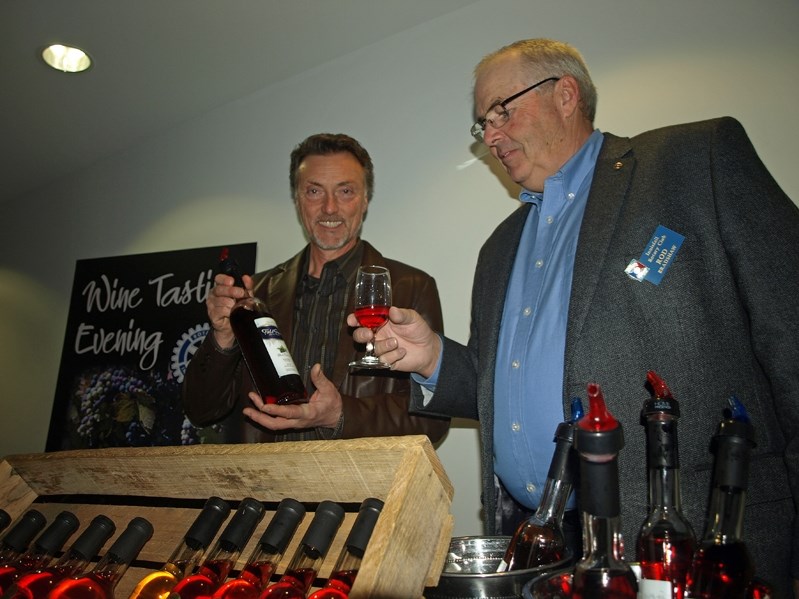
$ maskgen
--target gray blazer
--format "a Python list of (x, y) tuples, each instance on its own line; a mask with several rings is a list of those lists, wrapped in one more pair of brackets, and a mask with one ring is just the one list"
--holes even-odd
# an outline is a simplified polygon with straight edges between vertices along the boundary
[[(756, 427), (757, 445), (753, 455), (745, 521), (745, 535), (761, 576), (774, 583), (788, 597), (789, 563), (799, 578), (799, 534), (793, 530), (799, 496), (799, 210), (781, 190), (759, 158), (740, 124), (730, 117), (670, 127), (624, 139), (606, 133), (596, 167), (578, 243), (569, 311), (563, 395), (564, 414), (568, 414), (569, 398), (577, 394), (586, 401), (585, 385), (593, 380), (602, 386), (610, 410), (624, 426), (626, 445), (619, 457), (623, 526), (627, 559), (633, 559), (636, 535), (648, 509), (644, 430), (638, 419), (647, 393), (643, 385), (649, 368), (663, 377), (680, 403), (679, 444), (684, 511), (700, 537), (703, 533), (713, 464), (708, 445), (732, 392), (744, 402)], [(446, 338), (438, 386), (426, 410), (480, 420), (485, 533), (494, 534), (493, 409), (494, 368), (505, 292), (529, 205), (523, 205), (499, 225), (480, 251), (474, 279), (470, 336), (467, 347)], [(680, 251), (659, 286), (630, 279), (623, 271), (631, 259), (639, 257), (659, 224), (686, 236)], [(421, 406), (421, 391), (414, 388), (414, 401)]]

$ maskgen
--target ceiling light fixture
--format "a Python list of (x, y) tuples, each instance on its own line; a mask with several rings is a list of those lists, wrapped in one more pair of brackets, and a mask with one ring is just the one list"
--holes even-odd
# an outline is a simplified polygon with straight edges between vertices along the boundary
[(73, 73), (85, 71), (91, 66), (92, 62), (90, 57), (82, 50), (78, 48), (59, 44), (55, 44), (49, 46), (42, 51), (42, 58), (51, 67), (59, 71)]

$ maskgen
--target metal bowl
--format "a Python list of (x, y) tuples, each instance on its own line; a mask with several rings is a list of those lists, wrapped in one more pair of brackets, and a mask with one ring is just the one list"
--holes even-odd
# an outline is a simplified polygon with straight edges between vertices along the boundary
[(437, 586), (425, 588), (424, 599), (520, 599), (523, 585), (533, 578), (545, 572), (565, 567), (571, 562), (571, 556), (557, 563), (535, 568), (498, 573), (496, 571), (504, 555), (511, 538), (507, 536), (454, 537), (451, 541), (444, 567)]

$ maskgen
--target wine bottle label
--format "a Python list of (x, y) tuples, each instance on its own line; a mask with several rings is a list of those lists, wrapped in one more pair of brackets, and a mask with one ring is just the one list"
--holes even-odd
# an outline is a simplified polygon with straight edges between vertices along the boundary
[(638, 581), (639, 585), (638, 599), (672, 599), (673, 595), (671, 582), (667, 581), (647, 579), (641, 579)]
[(276, 370), (278, 377), (294, 374), (298, 376), (298, 371), (289, 351), (281, 335), (274, 319), (267, 317), (260, 317), (255, 320), (255, 324), (259, 330), (264, 344)]

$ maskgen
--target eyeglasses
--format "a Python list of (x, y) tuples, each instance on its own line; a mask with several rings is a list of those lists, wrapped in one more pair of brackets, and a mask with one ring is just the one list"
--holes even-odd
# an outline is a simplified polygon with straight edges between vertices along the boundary
[(472, 136), (480, 142), (484, 141), (484, 135), (486, 123), (497, 129), (502, 127), (508, 122), (510, 115), (506, 107), (511, 102), (526, 93), (550, 81), (558, 81), (560, 77), (549, 77), (534, 84), (493, 105), (486, 114), (485, 118), (479, 119), (473, 124), (470, 131)]

